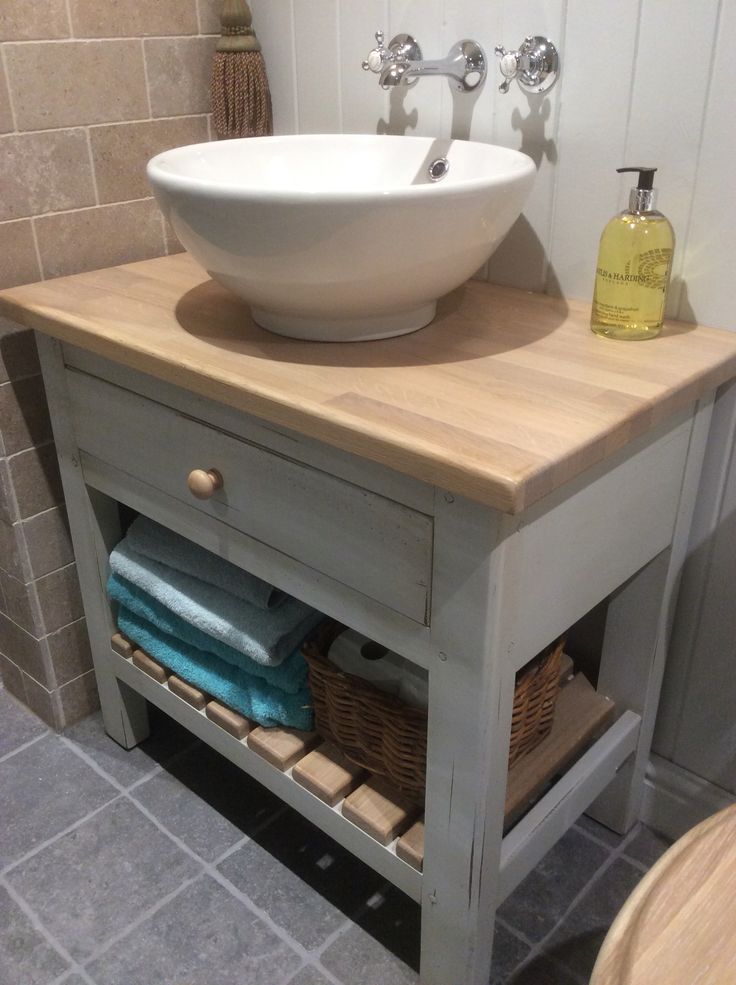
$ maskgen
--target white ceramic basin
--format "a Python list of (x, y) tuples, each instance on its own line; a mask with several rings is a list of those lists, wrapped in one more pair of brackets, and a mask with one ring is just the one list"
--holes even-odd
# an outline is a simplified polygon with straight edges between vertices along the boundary
[[(155, 156), (148, 164), (148, 175), (157, 200), (182, 244), (212, 277), (249, 302), (255, 322), (276, 333), (307, 339), (345, 341), (383, 338), (416, 330), (433, 320), (437, 299), (466, 281), (489, 257), (520, 213), (536, 174), (532, 160), (520, 152), (483, 143), (415, 137), (359, 135), (297, 135), (233, 140), (180, 147)], [(438, 158), (447, 158), (450, 170), (438, 181), (431, 181), (427, 167)]]

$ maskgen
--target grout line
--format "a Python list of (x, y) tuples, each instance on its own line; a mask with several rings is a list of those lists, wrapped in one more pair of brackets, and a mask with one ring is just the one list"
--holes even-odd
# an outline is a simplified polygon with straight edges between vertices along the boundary
[(195, 875), (184, 879), (180, 885), (159, 899), (147, 909), (139, 913), (134, 920), (113, 934), (91, 952), (84, 960), (85, 964), (89, 964), (103, 956), (114, 946), (149, 920), (166, 905), (171, 902), (205, 875), (204, 871), (200, 871)]
[(67, 16), (68, 23), (69, 35), (70, 39), (74, 39), (74, 28), (72, 15), (71, 10), (71, 0), (65, 0), (65, 4)]
[(337, 49), (336, 64), (337, 99), (338, 113), (338, 122), (339, 132), (342, 133), (344, 129), (343, 88), (342, 76), (343, 78), (342, 53), (342, 38), (341, 5), (339, 0), (334, 0), (334, 5), (336, 32), (336, 36), (335, 40)]
[[(187, 112), (187, 113), (159, 116), (154, 118), (144, 117), (139, 117), (129, 120), (114, 120), (91, 123), (74, 123), (63, 126), (55, 126), (11, 132), (0, 135), (0, 139), (13, 136), (26, 136), (67, 131), (70, 130), (88, 128), (88, 130), (116, 127), (123, 127), (143, 123), (154, 123), (193, 118), (198, 118), (208, 115), (203, 112)], [(2, 220), (6, 221), (17, 221), (15, 220)]]
[[(626, 847), (634, 838), (641, 827), (637, 823), (614, 850), (609, 848), (609, 854), (585, 885), (574, 897), (559, 919), (545, 936), (535, 944), (518, 967), (526, 966), (532, 961), (540, 957), (562, 968), (578, 977), (576, 973), (553, 955), (545, 952), (545, 948), (568, 917), (593, 887), (613, 865), (617, 860), (624, 856)], [(520, 936), (516, 930), (516, 937)]]
[(6, 762), (16, 754), (24, 751), (49, 735), (50, 731), (47, 727), (47, 731), (26, 742), (0, 757), (0, 765)]
[[(256, 906), (251, 899), (241, 892), (215, 868), (216, 862), (209, 862), (205, 860), (192, 849), (180, 838), (172, 832), (128, 790), (124, 789), (117, 781), (111, 780), (114, 786), (120, 790), (122, 797), (136, 808), (182, 851), (200, 866), (203, 874), (208, 874), (232, 895), (246, 905), (250, 911), (260, 918), (279, 938), (306, 959), (309, 952), (289, 936), (287, 932), (272, 920), (269, 914)], [(81, 749), (76, 749), (77, 754), (102, 776), (108, 777), (100, 766)], [(61, 741), (67, 744), (71, 741), (62, 736)], [(263, 825), (264, 829), (271, 819)], [(120, 940), (126, 933), (122, 932)]]
[(88, 212), (101, 209), (108, 209), (117, 207), (123, 205), (137, 204), (143, 202), (150, 202), (155, 201), (153, 195), (110, 203), (102, 203), (99, 205), (81, 207), (53, 212), (47, 212), (39, 215), (28, 217), (35, 221), (42, 220), (52, 216), (67, 215), (84, 212)]
[(207, 34), (191, 33), (189, 34), (155, 35), (127, 35), (78, 37), (80, 36), (56, 38), (11, 39), (3, 40), (3, 44), (16, 46), (41, 45), (93, 44), (104, 42), (126, 42), (146, 40), (160, 40), (164, 41), (197, 39), (201, 36), (207, 38), (216, 36), (216, 34)]
[(149, 113), (149, 119), (153, 119), (151, 93), (151, 89), (149, 79), (147, 62), (146, 49), (144, 38), (141, 38), (140, 40), (145, 86), (147, 102)]
[(46, 927), (34, 910), (12, 885), (4, 879), (0, 879), (0, 883), (17, 906), (24, 914), (33, 927), (51, 948), (57, 952), (71, 967), (64, 970), (63, 977), (68, 975), (73, 971), (80, 973), (85, 981), (90, 983), (91, 981), (78, 963), (56, 937)]
[(18, 125), (16, 109), (10, 81), (10, 75), (8, 71), (5, 49), (5, 43), (0, 43), (0, 63), (2, 67), (6, 85), (6, 89), (8, 96), (8, 100), (14, 131), (18, 133)]
[(121, 799), (121, 795), (118, 794), (59, 832), (39, 844), (34, 848), (0, 870), (0, 878), (12, 873), (16, 868), (37, 855), (46, 848), (54, 844), (111, 805)]
[(85, 127), (86, 140), (91, 171), (92, 182), (95, 199), (95, 205), (100, 206), (101, 204), (95, 165), (91, 139), (90, 127)]
[(300, 134), (301, 130), (299, 95), (298, 64), (296, 42), (296, 17), (294, 4), (295, 0), (289, 0), (290, 13), (291, 51), (291, 60), (293, 67), (293, 75), (292, 94), (294, 102), (294, 114), (295, 132)]

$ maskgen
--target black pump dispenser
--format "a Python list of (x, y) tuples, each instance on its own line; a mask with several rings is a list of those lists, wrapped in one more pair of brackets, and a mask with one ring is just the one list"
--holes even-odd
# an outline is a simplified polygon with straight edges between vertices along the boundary
[(658, 168), (644, 167), (626, 167), (617, 169), (618, 174), (629, 172), (638, 173), (639, 177), (637, 186), (631, 189), (629, 199), (629, 209), (633, 212), (643, 212), (653, 210), (656, 192), (653, 186), (653, 177)]

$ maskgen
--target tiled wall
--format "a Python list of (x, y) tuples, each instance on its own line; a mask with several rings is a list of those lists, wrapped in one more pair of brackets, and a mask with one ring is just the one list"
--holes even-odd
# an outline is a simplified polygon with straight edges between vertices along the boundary
[[(219, 33), (219, 0), (0, 0), (0, 288), (163, 254), (178, 249), (151, 197), (143, 168), (155, 152), (180, 144), (209, 139), (209, 77), (215, 33)], [(0, 669), (6, 686), (52, 726), (59, 727), (87, 714), (97, 703), (89, 648), (41, 378), (32, 333), (0, 319)]]

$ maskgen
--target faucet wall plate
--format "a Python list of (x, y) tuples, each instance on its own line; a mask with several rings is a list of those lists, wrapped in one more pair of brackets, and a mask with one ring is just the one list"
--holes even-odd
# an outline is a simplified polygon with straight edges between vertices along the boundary
[(543, 36), (527, 36), (516, 51), (509, 51), (500, 45), (496, 46), (495, 53), (500, 59), (500, 70), (505, 79), (498, 88), (503, 94), (508, 92), (511, 81), (515, 78), (523, 90), (530, 93), (543, 93), (549, 90), (556, 82), (559, 72), (559, 56), (555, 45)]

